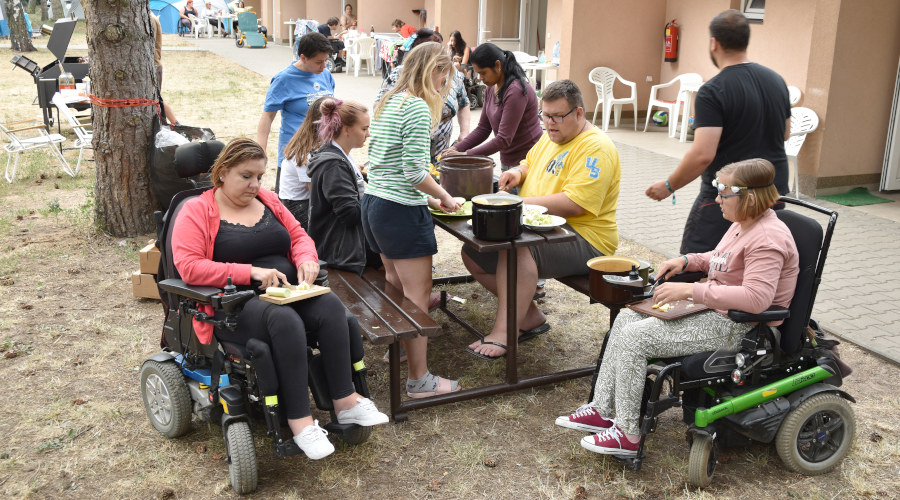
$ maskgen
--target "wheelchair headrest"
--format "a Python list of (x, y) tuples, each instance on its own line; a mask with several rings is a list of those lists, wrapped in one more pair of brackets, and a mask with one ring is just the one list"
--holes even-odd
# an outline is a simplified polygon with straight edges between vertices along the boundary
[(215, 161), (217, 157), (224, 147), (224, 143), (214, 140), (209, 141), (198, 141), (181, 145), (176, 148), (174, 160), (174, 166), (177, 174), (182, 178), (187, 178), (208, 172)]

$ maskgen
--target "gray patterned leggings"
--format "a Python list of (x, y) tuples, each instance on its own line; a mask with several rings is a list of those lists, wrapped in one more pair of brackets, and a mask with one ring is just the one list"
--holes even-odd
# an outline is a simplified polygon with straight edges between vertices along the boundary
[(615, 409), (616, 422), (625, 434), (639, 434), (639, 416), (648, 360), (653, 358), (681, 356), (723, 348), (733, 348), (737, 352), (742, 336), (751, 329), (752, 325), (737, 323), (717, 312), (710, 310), (675, 320), (663, 320), (641, 314), (629, 309), (623, 309), (614, 323), (597, 378), (594, 401), (597, 411), (603, 416), (612, 418)]

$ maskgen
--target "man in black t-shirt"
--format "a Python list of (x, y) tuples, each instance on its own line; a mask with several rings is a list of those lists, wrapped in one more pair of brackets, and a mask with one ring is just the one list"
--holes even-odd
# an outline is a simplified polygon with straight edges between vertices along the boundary
[(727, 10), (716, 16), (710, 23), (710, 53), (713, 64), (721, 71), (699, 89), (695, 101), (694, 142), (674, 172), (665, 180), (654, 183), (645, 191), (648, 197), (660, 201), (700, 176), (702, 180), (700, 190), (686, 222), (681, 247), (681, 254), (705, 252), (713, 250), (732, 223), (722, 217), (721, 210), (716, 201), (717, 191), (711, 184), (718, 170), (728, 164), (747, 159), (762, 158), (771, 161), (776, 169), (775, 184), (781, 194), (788, 193), (788, 164), (783, 145), (790, 132), (790, 106), (787, 88), (783, 79), (772, 70), (748, 60), (746, 51), (750, 34), (748, 21), (738, 10)]

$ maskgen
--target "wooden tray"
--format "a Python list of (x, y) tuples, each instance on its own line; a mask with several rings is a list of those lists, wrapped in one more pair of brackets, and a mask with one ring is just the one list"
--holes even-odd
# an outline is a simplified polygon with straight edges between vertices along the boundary
[[(643, 301), (627, 305), (628, 308), (643, 314), (666, 320), (677, 319), (708, 310), (708, 306), (700, 304), (696, 304), (692, 301), (686, 300), (681, 300), (669, 303), (671, 307), (665, 312), (652, 308), (655, 303), (652, 297)], [(687, 307), (692, 304), (694, 307)]]
[(313, 285), (310, 289), (301, 291), (292, 290), (291, 297), (281, 297), (271, 296), (267, 294), (261, 294), (259, 297), (260, 300), (278, 305), (283, 305), (321, 295), (332, 292), (330, 288), (317, 285)]

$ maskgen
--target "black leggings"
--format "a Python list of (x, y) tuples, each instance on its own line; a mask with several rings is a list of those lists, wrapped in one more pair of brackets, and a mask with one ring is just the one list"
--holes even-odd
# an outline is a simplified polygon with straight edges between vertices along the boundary
[(344, 307), (335, 295), (331, 293), (281, 306), (263, 302), (256, 298), (248, 300), (238, 318), (238, 327), (234, 332), (217, 329), (216, 336), (221, 341), (243, 344), (250, 338), (257, 338), (269, 345), (279, 383), (279, 396), (287, 418), (296, 419), (311, 416), (308, 385), (307, 345), (318, 344), (321, 353), (330, 395), (333, 400), (347, 397), (355, 391), (351, 375), (351, 339)]

